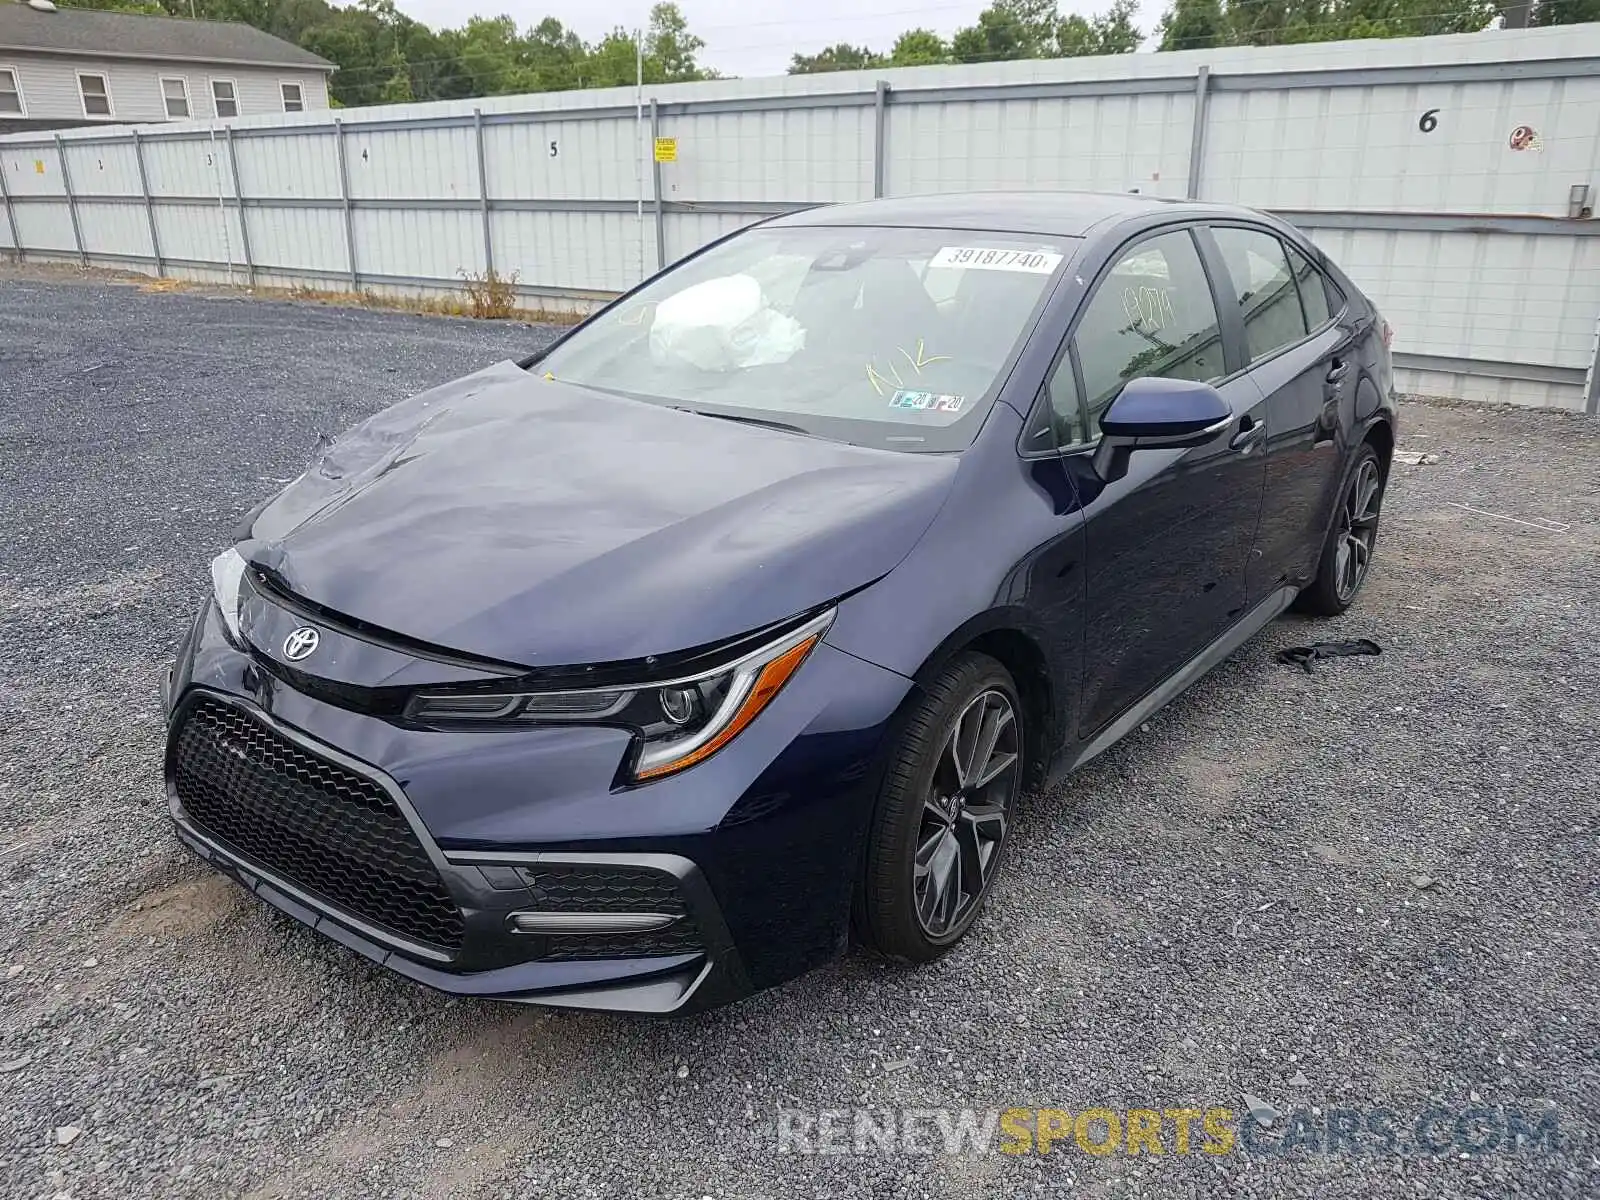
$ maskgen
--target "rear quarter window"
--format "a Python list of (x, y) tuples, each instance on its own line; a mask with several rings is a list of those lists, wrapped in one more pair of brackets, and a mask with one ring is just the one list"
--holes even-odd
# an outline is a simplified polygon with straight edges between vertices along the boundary
[(1285, 245), (1289, 261), (1298, 283), (1307, 326), (1313, 331), (1330, 321), (1332, 312), (1343, 308), (1342, 298), (1337, 305), (1330, 305), (1331, 284), (1322, 273), (1291, 245)]

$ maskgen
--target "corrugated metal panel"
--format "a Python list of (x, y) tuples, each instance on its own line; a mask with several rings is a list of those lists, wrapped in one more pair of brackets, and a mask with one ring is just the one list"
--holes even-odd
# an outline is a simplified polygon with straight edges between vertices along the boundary
[[(1212, 98), (1206, 138), (1204, 185), (1207, 199), (1277, 208), (1431, 212), (1514, 213), (1565, 216), (1568, 185), (1593, 180), (1600, 143), (1600, 78), (1425, 86), (1307, 89), (1220, 93)], [(1539, 134), (1536, 148), (1512, 149), (1512, 133), (1525, 125)]]
[(677, 162), (662, 164), (663, 192), (665, 199), (842, 202), (872, 197), (874, 124), (871, 108), (858, 107), (746, 113), (725, 113), (668, 117), (662, 120), (661, 135), (677, 140)]
[[(497, 267), (503, 276), (515, 272), (522, 283), (549, 286), (614, 291), (625, 290), (638, 282), (638, 225), (632, 213), (496, 212), (492, 221)], [(653, 240), (645, 248), (653, 265)]]
[[(248, 208), (246, 212), (254, 256), (258, 266), (277, 266), (318, 270), (337, 277), (346, 277), (348, 269), (346, 242), (342, 212), (329, 209), (276, 208)], [(384, 274), (382, 262), (366, 263), (366, 270)]]
[[(667, 265), (677, 261), (710, 242), (758, 220), (755, 216), (724, 213), (668, 213), (664, 225)], [(652, 230), (650, 248), (653, 255), (654, 243)]]
[(66, 146), (65, 155), (74, 194), (80, 196), (94, 195), (113, 196), (139, 194), (138, 174), (132, 144), (95, 144), (87, 146)]
[(441, 129), (364, 132), (357, 126), (346, 129), (346, 149), (351, 195), (357, 198), (422, 198), (475, 199), (478, 195), (478, 174), (472, 129)]
[(1404, 394), (1440, 397), (1476, 403), (1507, 404), (1526, 407), (1557, 408), (1576, 408), (1572, 388), (1556, 384), (1464, 374), (1396, 368), (1396, 388)]
[(150, 242), (145, 212), (141, 206), (80, 200), (78, 204), (78, 213), (85, 249), (90, 255), (99, 254), (142, 257), (150, 255)]
[(1, 147), (7, 190), (12, 196), (65, 196), (60, 160), (55, 147), (30, 145), (24, 148)]
[[(168, 258), (215, 262), (225, 265), (229, 258), (227, 237), (232, 236), (232, 230), (226, 232), (223, 216), (214, 203), (202, 204), (163, 204), (155, 209), (156, 226), (163, 253)], [(235, 236), (230, 244), (233, 261), (243, 265), (242, 247)]]
[[(595, 120), (534, 120), (527, 124), (486, 126), (484, 136), (491, 198), (542, 199), (634, 199), (639, 195), (642, 161), (650, 152), (640, 135), (641, 127), (630, 119)], [(644, 186), (648, 195), (649, 177), (644, 174)]]
[(1193, 103), (1191, 95), (1161, 95), (934, 103), (889, 108), (887, 190), (894, 194), (1003, 188), (1138, 191), (1154, 195), (1183, 196), (1187, 178)]
[(483, 268), (482, 229), (478, 212), (408, 210), (388, 211), (359, 210), (353, 214), (358, 268), (374, 274), (405, 275), (427, 279), (460, 280), (463, 272), (479, 275)]
[(73, 230), (67, 205), (63, 202), (59, 204), (35, 203), (15, 206), (14, 212), (21, 244), (30, 253), (36, 250), (76, 253)]
[[(159, 197), (211, 197), (216, 195), (220, 185), (229, 196), (232, 191), (226, 157), (226, 142), (219, 139), (215, 147), (209, 139), (205, 141), (173, 141), (147, 140), (142, 148), (151, 195)], [(136, 195), (140, 191), (136, 172), (128, 192)]]
[(289, 136), (258, 138), (236, 134), (235, 141), (242, 194), (252, 198), (338, 198), (341, 194), (336, 144), (332, 130), (320, 130)]

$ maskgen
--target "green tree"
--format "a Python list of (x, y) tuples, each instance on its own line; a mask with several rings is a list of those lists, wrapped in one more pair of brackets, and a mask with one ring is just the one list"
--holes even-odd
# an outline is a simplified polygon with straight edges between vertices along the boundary
[(587, 49), (576, 33), (566, 28), (556, 18), (546, 17), (530, 30), (524, 40), (527, 47), (528, 63), (533, 72), (533, 90), (541, 91), (570, 89), (582, 86), (582, 72)]
[(472, 18), (460, 30), (450, 30), (438, 36), (439, 50), (450, 61), (453, 98), (514, 93), (533, 89), (534, 74), (522, 61), (525, 50), (513, 20), (508, 15), (495, 18)]
[[(588, 51), (581, 63), (582, 87), (613, 87), (632, 86), (636, 81), (637, 43), (630, 32), (618, 27)], [(665, 81), (656, 77), (654, 61), (646, 59), (643, 65), (645, 82), (658, 83)]]
[(788, 74), (804, 74), (876, 68), (885, 65), (885, 59), (864, 47), (857, 47), (844, 43), (839, 43), (812, 55), (793, 54)]
[(952, 58), (959, 63), (972, 63), (1018, 59), (1030, 57), (1027, 51), (1028, 41), (1026, 33), (1011, 14), (992, 7), (980, 13), (977, 24), (958, 30), (952, 38), (951, 46)]
[(702, 69), (697, 65), (695, 55), (706, 46), (704, 40), (688, 32), (686, 21), (676, 3), (664, 2), (655, 4), (651, 9), (649, 26), (645, 38), (645, 56), (654, 63), (663, 81), (674, 82), (699, 80), (713, 77), (713, 73)]
[(888, 64), (895, 67), (944, 64), (950, 61), (950, 48), (938, 34), (926, 29), (919, 28), (903, 32), (893, 45)]
[(1088, 20), (1077, 14), (1071, 14), (1062, 19), (1057, 29), (1056, 42), (1056, 55), (1062, 57), (1090, 56), (1097, 53), (1095, 32)]
[(1600, 21), (1600, 0), (1536, 0), (1532, 11), (1530, 23), (1535, 26), (1548, 26)]
[(1175, 0), (1174, 6), (1164, 14), (1156, 28), (1160, 38), (1158, 50), (1171, 50), (1208, 48), (1229, 44), (1228, 29), (1220, 0)]
[(980, 14), (976, 25), (959, 30), (951, 42), (951, 55), (957, 62), (979, 62), (1012, 59), (1062, 57), (1133, 52), (1142, 43), (1142, 35), (1134, 20), (1138, 0), (1115, 0), (1107, 11), (1089, 19), (1075, 13), (1062, 18), (1054, 0), (997, 0)]
[(1097, 54), (1114, 54), (1131, 53), (1138, 50), (1143, 41), (1143, 35), (1134, 20), (1137, 9), (1137, 0), (1114, 0), (1109, 9), (1093, 18), (1090, 24), (1095, 40)]
[(1009, 17), (1020, 34), (1023, 53), (1022, 58), (1050, 57), (1055, 45), (1059, 17), (1056, 0), (996, 0), (992, 7)]

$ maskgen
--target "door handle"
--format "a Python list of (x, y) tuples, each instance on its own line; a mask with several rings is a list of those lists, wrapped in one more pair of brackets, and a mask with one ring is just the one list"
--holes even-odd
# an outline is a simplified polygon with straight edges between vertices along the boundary
[(1335, 386), (1343, 382), (1349, 371), (1349, 362), (1335, 357), (1331, 362), (1326, 378), (1327, 383)]
[(1245, 454), (1264, 437), (1266, 432), (1266, 423), (1247, 414), (1241, 418), (1239, 430), (1230, 441), (1230, 448)]

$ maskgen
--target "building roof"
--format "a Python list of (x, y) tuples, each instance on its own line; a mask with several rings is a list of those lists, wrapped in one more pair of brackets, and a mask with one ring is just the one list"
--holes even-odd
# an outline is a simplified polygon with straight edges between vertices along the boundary
[(877, 225), (1024, 232), (1078, 237), (1103, 220), (1152, 210), (1173, 202), (1149, 195), (1059, 191), (1013, 192), (996, 191), (916, 195), (834, 205), (801, 211), (779, 219), (774, 224), (801, 225)]
[(14, 0), (0, 0), (0, 50), (100, 58), (125, 58), (289, 67), (327, 71), (335, 69), (332, 63), (289, 42), (243, 23), (184, 19), (84, 9), (61, 8), (53, 12), (36, 10)]

